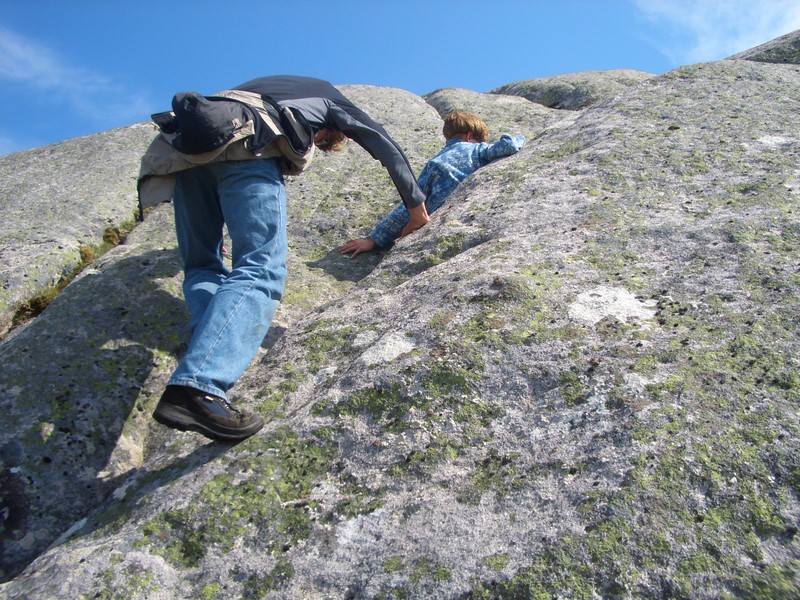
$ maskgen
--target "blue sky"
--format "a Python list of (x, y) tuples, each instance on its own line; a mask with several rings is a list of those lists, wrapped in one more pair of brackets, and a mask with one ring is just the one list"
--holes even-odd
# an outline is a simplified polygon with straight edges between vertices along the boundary
[(796, 0), (435, 0), (154, 0), (0, 0), (0, 155), (148, 120), (151, 113), (168, 109), (174, 92), (192, 90), (208, 94), (266, 74), (297, 74), (321, 77), (336, 83), (398, 87), (420, 95), (444, 87), (458, 87), (483, 92), (511, 82), (565, 73), (626, 68), (659, 74), (686, 64), (721, 59), (800, 28), (800, 3)]

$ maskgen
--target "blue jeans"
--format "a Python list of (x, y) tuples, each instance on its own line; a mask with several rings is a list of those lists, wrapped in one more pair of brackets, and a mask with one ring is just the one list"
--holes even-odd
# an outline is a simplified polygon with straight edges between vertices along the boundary
[[(190, 326), (192, 334), (188, 349), (169, 381), (168, 385), (183, 385), (226, 398), (226, 392), (235, 384), (256, 354), (268, 330), (283, 293), (286, 277), (287, 238), (285, 188), (277, 159), (211, 163), (178, 173), (173, 199), (177, 239), (184, 266), (184, 297), (191, 316)], [(227, 269), (222, 260), (223, 223), (227, 225), (232, 244), (232, 270)]]

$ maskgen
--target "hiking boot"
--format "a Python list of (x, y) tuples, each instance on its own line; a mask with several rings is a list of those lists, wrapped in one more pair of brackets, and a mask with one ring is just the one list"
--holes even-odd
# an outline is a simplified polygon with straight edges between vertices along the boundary
[(240, 440), (248, 437), (260, 430), (264, 423), (261, 418), (253, 413), (239, 411), (221, 397), (185, 386), (168, 384), (153, 414), (154, 419), (164, 425), (183, 431), (196, 431), (212, 439), (227, 440)]

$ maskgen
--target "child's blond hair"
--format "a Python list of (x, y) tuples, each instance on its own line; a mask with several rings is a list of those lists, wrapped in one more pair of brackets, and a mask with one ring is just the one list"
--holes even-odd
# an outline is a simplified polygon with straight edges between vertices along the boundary
[(463, 134), (471, 133), (473, 138), (479, 142), (484, 142), (489, 134), (487, 125), (481, 119), (475, 115), (467, 112), (455, 111), (450, 114), (445, 120), (443, 128), (443, 133), (446, 139), (450, 139)]

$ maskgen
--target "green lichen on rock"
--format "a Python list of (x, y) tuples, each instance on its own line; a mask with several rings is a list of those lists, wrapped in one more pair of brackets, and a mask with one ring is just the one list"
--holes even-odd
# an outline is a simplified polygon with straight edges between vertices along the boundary
[(516, 464), (518, 456), (511, 454), (500, 454), (495, 448), (490, 448), (486, 457), (478, 461), (470, 477), (469, 485), (464, 487), (460, 493), (459, 500), (463, 502), (478, 502), (482, 494), (493, 491), (498, 498), (502, 498), (523, 487), (525, 476), (519, 472)]
[(290, 562), (283, 560), (279, 560), (273, 569), (265, 576), (253, 575), (246, 576), (242, 589), (243, 597), (252, 598), (260, 598), (273, 591), (279, 590), (289, 582), (294, 574), (294, 570)]
[[(660, 383), (647, 386), (655, 398), (680, 398), (699, 418), (692, 418), (684, 408), (663, 405), (641, 423), (634, 435), (645, 452), (639, 457), (620, 491), (609, 495), (597, 493), (586, 496), (581, 512), (588, 518), (587, 535), (550, 545), (537, 562), (501, 584), (481, 584), (469, 597), (546, 597), (568, 593), (578, 597), (629, 595), (644, 597), (665, 594), (669, 597), (693, 597), (714, 580), (727, 597), (791, 597), (796, 593), (797, 561), (778, 566), (763, 563), (768, 547), (794, 545), (797, 528), (787, 509), (797, 496), (800, 464), (789, 447), (800, 431), (782, 417), (783, 408), (795, 404), (798, 397), (792, 374), (798, 365), (771, 350), (770, 337), (786, 335), (780, 324), (769, 333), (745, 315), (726, 315), (724, 330), (710, 325), (718, 319), (671, 300), (659, 304), (658, 319), (663, 331), (669, 331), (676, 345), (655, 361), (671, 374)], [(645, 571), (663, 573), (663, 581), (640, 582), (630, 574)], [(637, 510), (643, 497), (649, 509), (645, 513)], [(733, 383), (739, 392), (725, 393)], [(742, 334), (736, 334), (738, 328), (753, 330)]]
[(333, 324), (322, 321), (318, 321), (306, 327), (306, 336), (304, 344), (308, 350), (307, 355), (308, 367), (311, 373), (316, 373), (330, 358), (330, 352), (335, 351), (340, 354), (347, 354), (356, 330), (350, 326), (334, 328)]
[(483, 557), (483, 563), (492, 570), (499, 572), (503, 570), (508, 565), (509, 561), (508, 555), (504, 554), (494, 554)]
[(106, 587), (91, 597), (100, 600), (113, 600), (120, 597), (133, 598), (146, 598), (158, 593), (158, 584), (152, 573), (148, 572), (144, 566), (135, 564), (131, 564), (124, 566), (111, 566), (101, 577), (106, 581)]
[(463, 233), (457, 233), (447, 236), (443, 236), (437, 239), (436, 244), (432, 252), (425, 255), (423, 258), (425, 268), (429, 268), (440, 264), (450, 258), (460, 253), (464, 250), (464, 245), (465, 237)]
[[(329, 414), (337, 419), (365, 416), (377, 424), (381, 432), (398, 433), (410, 428), (409, 415), (414, 414), (424, 415), (431, 421), (441, 420), (445, 414), (466, 426), (483, 426), (495, 416), (502, 413), (502, 409), (475, 398), (475, 383), (480, 380), (480, 373), (449, 361), (438, 361), (427, 367), (423, 367), (415, 372), (409, 372), (395, 381), (371, 388), (358, 390), (345, 399), (334, 404), (323, 402), (314, 404), (313, 412), (318, 415)], [(411, 391), (412, 382), (418, 391)]]
[[(310, 534), (313, 525), (308, 511), (315, 503), (308, 499), (312, 486), (329, 472), (336, 450), (328, 443), (322, 443), (318, 440), (300, 440), (288, 433), (267, 439), (255, 438), (247, 442), (247, 453), (240, 456), (232, 467), (236, 471), (219, 475), (210, 480), (186, 507), (169, 510), (143, 525), (141, 539), (138, 545), (162, 556), (176, 566), (197, 566), (211, 548), (223, 553), (229, 552), (237, 540), (248, 539), (250, 544), (267, 553), (279, 554)], [(271, 534), (267, 539), (262, 535), (267, 529)]]
[(545, 263), (536, 265), (526, 265), (519, 268), (519, 273), (495, 276), (487, 290), (472, 298), (471, 302), (480, 309), (458, 328), (460, 337), (473, 343), (501, 349), (513, 345), (527, 345), (552, 337), (559, 337), (563, 332), (553, 324), (561, 303), (557, 298), (562, 284), (562, 276), (552, 264)]
[(637, 84), (655, 76), (644, 72), (628, 70), (617, 70), (594, 73), (580, 73), (554, 76), (518, 82), (502, 86), (491, 91), (492, 94), (505, 94), (525, 97), (531, 101), (551, 108), (571, 110), (580, 110), (606, 98), (614, 96)]

